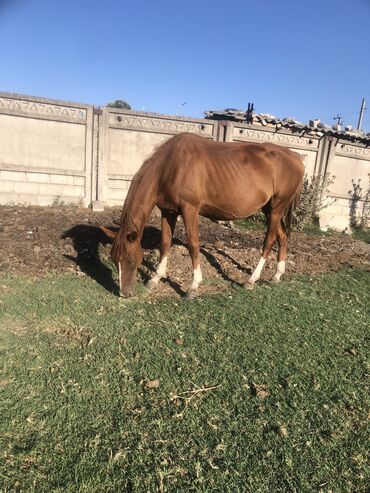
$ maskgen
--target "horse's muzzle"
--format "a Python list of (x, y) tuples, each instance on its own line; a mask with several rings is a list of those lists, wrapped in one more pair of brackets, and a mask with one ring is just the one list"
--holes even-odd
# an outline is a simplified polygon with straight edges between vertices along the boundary
[(124, 293), (120, 292), (120, 297), (125, 298), (129, 298), (133, 296), (133, 292), (131, 291)]

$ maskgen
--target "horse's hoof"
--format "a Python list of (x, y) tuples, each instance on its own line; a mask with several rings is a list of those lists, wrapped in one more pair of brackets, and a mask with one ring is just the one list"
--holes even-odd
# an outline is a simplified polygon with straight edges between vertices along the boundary
[(199, 295), (198, 291), (190, 290), (186, 293), (185, 298), (187, 300), (192, 300), (199, 296)]
[(245, 281), (244, 288), (244, 289), (249, 290), (253, 290), (254, 288), (254, 283), (251, 283), (247, 281), (246, 283)]
[(277, 284), (280, 283), (280, 279), (275, 277), (273, 277), (271, 281), (273, 284)]
[(157, 283), (151, 279), (145, 284), (145, 288), (149, 290), (150, 291), (151, 291), (157, 287)]

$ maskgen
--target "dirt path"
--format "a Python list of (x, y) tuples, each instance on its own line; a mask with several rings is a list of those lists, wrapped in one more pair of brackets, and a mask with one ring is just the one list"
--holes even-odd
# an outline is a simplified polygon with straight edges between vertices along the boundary
[[(89, 275), (113, 291), (115, 286), (109, 270), (99, 260), (108, 260), (110, 248), (98, 226), (118, 226), (121, 208), (111, 208), (97, 214), (89, 209), (36, 207), (0, 206), (0, 272), (8, 271), (23, 275), (42, 276), (51, 271), (69, 271), (81, 275)], [(226, 226), (221, 226), (202, 218), (200, 230), (202, 272), (205, 279), (200, 292), (209, 292), (221, 289), (218, 280), (223, 279), (232, 282), (243, 282), (260, 257), (264, 232), (233, 230)], [(313, 274), (340, 270), (344, 266), (370, 268), (370, 245), (344, 235), (322, 236), (293, 233), (288, 244), (287, 273)], [(190, 284), (192, 271), (186, 247), (186, 238), (181, 218), (177, 225), (174, 244), (169, 257), (168, 270), (169, 277), (158, 290), (162, 294), (182, 294)], [(160, 235), (158, 214), (153, 213), (144, 235), (145, 260), (139, 275), (145, 280), (157, 262)], [(273, 275), (276, 264), (276, 256), (273, 251), (262, 275), (262, 280), (269, 280)]]

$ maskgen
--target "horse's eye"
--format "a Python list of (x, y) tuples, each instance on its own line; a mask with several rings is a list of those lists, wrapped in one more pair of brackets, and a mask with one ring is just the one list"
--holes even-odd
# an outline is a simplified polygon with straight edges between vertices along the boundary
[(127, 236), (128, 241), (133, 242), (137, 239), (138, 235), (136, 231), (132, 231), (134, 232), (129, 233)]

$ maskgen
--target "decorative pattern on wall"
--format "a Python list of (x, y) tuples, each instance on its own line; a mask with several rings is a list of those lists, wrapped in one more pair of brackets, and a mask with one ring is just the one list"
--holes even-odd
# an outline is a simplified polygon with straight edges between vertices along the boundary
[(362, 158), (370, 160), (370, 149), (365, 148), (352, 145), (350, 145), (342, 144), (337, 146), (336, 154), (339, 155), (351, 156), (359, 158)]
[(10, 113), (33, 116), (46, 116), (63, 117), (78, 121), (85, 121), (87, 112), (86, 109), (58, 105), (25, 100), (0, 97), (0, 113), (12, 114)]
[(121, 128), (126, 127), (143, 129), (148, 130), (168, 130), (171, 132), (189, 132), (212, 136), (214, 127), (212, 124), (191, 122), (185, 121), (164, 119), (162, 118), (155, 118), (142, 116), (128, 115), (124, 114), (110, 113), (110, 127)]
[(234, 128), (233, 136), (234, 140), (250, 141), (269, 142), (292, 146), (297, 145), (302, 146), (313, 149), (318, 148), (319, 144), (319, 140), (315, 139), (311, 139), (312, 143), (310, 143), (310, 139), (306, 137), (301, 137), (279, 133), (275, 133), (264, 131), (259, 131), (237, 127)]

